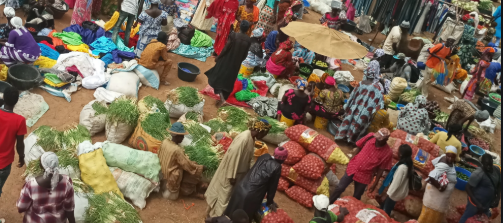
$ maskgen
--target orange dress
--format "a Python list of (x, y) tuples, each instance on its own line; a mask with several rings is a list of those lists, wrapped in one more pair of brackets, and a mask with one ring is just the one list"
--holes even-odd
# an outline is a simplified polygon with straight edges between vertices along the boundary
[[(255, 25), (254, 23), (258, 22), (260, 10), (255, 6), (253, 6), (253, 12), (250, 13), (246, 12), (245, 5), (243, 5), (238, 8), (238, 10), (236, 14), (236, 18), (240, 18), (241, 22), (243, 20), (247, 20), (251, 25), (249, 29), (246, 34), (251, 37), (251, 34), (254, 29)], [(236, 20), (234, 24), (234, 32), (240, 32), (240, 24), (241, 23)]]

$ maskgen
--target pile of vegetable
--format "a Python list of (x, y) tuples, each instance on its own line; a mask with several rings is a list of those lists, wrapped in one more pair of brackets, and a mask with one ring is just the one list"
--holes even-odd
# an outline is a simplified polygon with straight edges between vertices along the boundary
[(192, 120), (198, 122), (196, 121), (200, 121), (199, 120), (200, 113), (194, 111), (190, 111), (186, 113), (185, 116), (186, 120)]
[(164, 105), (164, 103), (159, 99), (150, 95), (148, 95), (142, 99), (145, 104), (148, 108), (152, 108), (155, 105), (159, 110), (159, 112), (168, 114), (168, 112)]
[(170, 118), (168, 113), (161, 113), (157, 112), (159, 113), (153, 113), (147, 114), (141, 123), (141, 126), (144, 131), (151, 136), (156, 139), (160, 141), (164, 140), (166, 138), (170, 135), (167, 129), (171, 127)]
[(306, 154), (306, 153), (304, 149), (301, 145), (296, 142), (292, 141), (289, 141), (282, 145), (283, 149), (284, 147), (287, 151), (288, 149), (288, 156), (284, 163), (289, 165), (293, 165), (300, 161)]
[(213, 134), (217, 132), (228, 132), (227, 124), (221, 119), (219, 118), (213, 118), (204, 123), (203, 124), (211, 128), (211, 134)]
[(120, 97), (113, 101), (109, 106), (106, 112), (107, 117), (107, 121), (117, 122), (124, 123), (131, 126), (136, 126), (139, 116), (139, 111), (136, 105), (136, 99), (123, 97)]
[(263, 119), (269, 122), (270, 125), (271, 123), (272, 128), (270, 129), (269, 134), (273, 134), (284, 133), (288, 126), (285, 123), (281, 122), (277, 121), (279, 120), (266, 116), (262, 116), (264, 117), (259, 117), (259, 119)]
[[(484, 150), (488, 150), (490, 151), (494, 149), (492, 134), (488, 134), (485, 130), (474, 126), (472, 125), (468, 127), (468, 132), (472, 134), (473, 137), (471, 138), (475, 138), (480, 140), (486, 143), (483, 143), (481, 142), (479, 147), (483, 148)], [(479, 142), (474, 142), (477, 143)]]
[(186, 130), (191, 135), (193, 140), (190, 145), (184, 147), (186, 153), (190, 159), (198, 164), (207, 167), (203, 174), (208, 177), (212, 177), (216, 171), (220, 163), (223, 154), (218, 146), (212, 146), (213, 142), (211, 138), (211, 134), (203, 127), (200, 124), (190, 120), (185, 123), (184, 126)]
[(300, 70), (300, 72), (308, 74), (312, 71), (311, 70), (309, 67), (302, 67), (298, 70)]
[[(480, 0), (478, 7), (478, 9), (480, 9), (488, 11), (492, 11), (492, 9), (493, 5), (491, 0)], [(484, 21), (486, 20), (481, 20)]]
[(302, 158), (300, 162), (297, 163), (292, 167), (298, 174), (310, 179), (315, 180), (321, 178), (324, 170), (325, 168), (325, 162), (319, 157), (313, 154), (308, 154)]
[(466, 170), (470, 172), (472, 172), (476, 170), (476, 168), (461, 164), (462, 163), (458, 163), (457, 166)]
[(127, 202), (118, 195), (112, 192), (107, 193), (88, 195), (89, 207), (86, 211), (85, 218), (86, 222), (90, 222), (113, 223), (117, 222), (126, 223), (128, 222), (133, 223), (137, 223), (142, 222), (139, 215), (132, 205)]
[(469, 177), (466, 175), (460, 172), (457, 172), (457, 177), (462, 180), (467, 181), (469, 180)]
[(485, 150), (489, 150), (490, 148), (490, 144), (485, 141), (481, 139), (476, 138), (473, 138), (469, 139), (469, 141), (471, 145), (475, 145)]
[[(461, 8), (470, 12), (471, 12), (475, 11), (478, 7), (479, 2), (471, 1), (466, 2), (462, 0), (453, 0), (452, 3), (452, 4), (456, 5)], [(476, 23), (475, 25), (477, 25)]]
[(96, 101), (92, 104), (92, 107), (95, 111), (95, 116), (102, 114), (106, 114), (106, 113), (108, 109), (107, 105), (104, 102)]
[(325, 71), (328, 75), (333, 77), (335, 73), (335, 70), (329, 69), (328, 69)]
[(279, 209), (275, 212), (271, 212), (266, 215), (265, 216), (261, 221), (261, 223), (294, 223), (294, 222), (287, 214), (283, 209)]
[(443, 112), (439, 110), (434, 114), (436, 114), (436, 118), (434, 120), (435, 122), (442, 123), (446, 123), (448, 121), (449, 115), (448, 113)]
[(240, 108), (233, 106), (227, 106), (219, 109), (217, 114), (219, 118), (223, 120), (226, 124), (231, 126), (231, 128), (230, 129), (235, 131), (240, 132), (244, 131), (248, 129), (248, 124), (250, 117), (250, 115), (245, 111), (241, 108)]
[(199, 93), (197, 89), (192, 87), (179, 87), (177, 88), (172, 90), (168, 92), (167, 97), (167, 99), (171, 101), (175, 104), (182, 104), (188, 107), (192, 107), (204, 100), (203, 99), (203, 96)]
[(439, 110), (440, 112), (440, 109), (439, 104), (435, 101), (427, 101), (425, 109), (429, 112), (434, 113), (434, 114), (438, 112)]
[(400, 97), (399, 101), (406, 103), (414, 103), (416, 95), (412, 91), (408, 91), (408, 92), (403, 93)]
[(309, 208), (313, 207), (313, 199), (312, 201), (313, 194), (312, 194), (303, 188), (295, 185), (288, 189), (284, 191), (288, 196), (289, 197), (293, 199), (298, 203), (304, 206), (305, 207)]
[(337, 215), (340, 213), (339, 208), (342, 207), (347, 208), (349, 214), (345, 216), (343, 223), (344, 222), (350, 223), (362, 221), (355, 216), (359, 213), (358, 212), (364, 209), (369, 209), (377, 211), (376, 216), (372, 218), (369, 222), (376, 223), (385, 223), (394, 222), (385, 212), (377, 207), (373, 206), (374, 205), (365, 204), (361, 201), (351, 196), (346, 196), (339, 199), (335, 202), (336, 206), (330, 210)]
[(313, 60), (313, 64), (314, 64), (320, 67), (327, 68), (328, 66), (328, 64), (326, 62), (318, 60)]

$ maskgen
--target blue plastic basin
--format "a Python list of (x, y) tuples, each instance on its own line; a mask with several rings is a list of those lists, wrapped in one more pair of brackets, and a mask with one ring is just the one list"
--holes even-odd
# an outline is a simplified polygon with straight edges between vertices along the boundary
[(434, 127), (433, 130), (433, 132), (437, 133), (436, 132), (437, 130), (443, 132), (448, 132), (448, 131), (442, 128), (438, 127)]
[(471, 145), (469, 148), (471, 152), (475, 157), (475, 158), (479, 158), (480, 157), (486, 153), (485, 150), (475, 145)]
[(397, 109), (398, 110), (402, 110), (400, 109), (405, 107), (406, 106), (402, 104), (398, 104), (396, 105)]
[(349, 87), (346, 87), (348, 86), (342, 84), (338, 84), (337, 86), (341, 91), (345, 93), (349, 93), (350, 91)]
[[(459, 178), (457, 178), (457, 182), (455, 186), (456, 189), (463, 191), (465, 191), (466, 185), (468, 182), (463, 180)], [(456, 172), (460, 172), (464, 174), (469, 177), (471, 176), (471, 172), (470, 172), (467, 170), (459, 167), (455, 167)]]

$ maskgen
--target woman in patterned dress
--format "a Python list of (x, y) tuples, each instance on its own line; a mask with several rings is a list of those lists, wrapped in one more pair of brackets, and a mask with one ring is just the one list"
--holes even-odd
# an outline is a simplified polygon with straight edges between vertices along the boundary
[(485, 71), (490, 65), (495, 51), (494, 48), (490, 47), (486, 47), (482, 54), (481, 58), (478, 64), (477, 65), (471, 72), (473, 76), (472, 77), (468, 83), (466, 89), (463, 94), (463, 98), (467, 100), (472, 100), (478, 85), (485, 79)]
[(430, 125), (431, 124), (427, 110), (425, 108), (427, 100), (425, 96), (419, 94), (416, 98), (414, 103), (410, 103), (404, 108), (400, 112), (398, 118), (397, 124), (397, 128), (405, 131), (410, 134), (415, 135), (419, 133), (423, 133), (426, 135), (429, 133)]
[(267, 35), (272, 31), (274, 30), (274, 26), (276, 23), (277, 13), (276, 15), (277, 10), (278, 0), (266, 0), (266, 4), (265, 5), (260, 12), (259, 17), (259, 21), (257, 25), (258, 28), (262, 28), (264, 29), (264, 33)]
[(236, 13), (239, 6), (238, 0), (215, 0), (208, 8), (208, 12), (206, 18), (207, 19), (214, 17), (218, 20), (217, 28), (216, 32), (217, 34), (215, 39), (214, 50), (215, 50), (214, 55), (219, 55), (222, 51), (228, 39), (229, 34), (231, 30), (231, 26), (234, 22), (236, 17)]
[[(147, 44), (151, 42), (151, 40), (157, 38), (159, 32), (161, 32), (161, 25), (166, 27), (167, 23), (167, 19), (168, 15), (166, 12), (159, 9), (159, 0), (153, 0), (151, 3), (151, 7), (147, 10), (143, 11), (138, 18), (137, 22), (141, 23), (139, 33), (139, 37), (136, 49), (135, 48), (135, 53), (137, 57), (141, 57), (141, 54), (145, 48)], [(136, 22), (134, 26), (137, 26)]]
[(309, 111), (309, 113), (313, 116), (313, 120), (317, 116), (319, 116), (331, 120), (335, 119), (343, 114), (344, 110), (343, 111), (344, 99), (344, 94), (342, 90), (338, 89), (334, 78), (328, 75), (325, 80), (327, 88), (322, 90), (311, 105)]
[(259, 11), (258, 7), (253, 4), (257, 1), (255, 0), (246, 0), (244, 5), (240, 6), (236, 14), (236, 21), (234, 24), (234, 32), (239, 32), (240, 30), (240, 22), (244, 20), (246, 20), (252, 25), (246, 34), (250, 37), (253, 30), (259, 19)]
[(92, 8), (92, 4), (91, 4), (93, 0), (77, 0), (74, 7), (72, 16), (71, 21), (71, 25), (77, 24), (81, 26), (84, 21), (90, 21), (91, 19)]
[(366, 131), (371, 122), (371, 118), (374, 113), (384, 107), (384, 103), (383, 96), (378, 88), (378, 86), (369, 80), (361, 81), (357, 88), (353, 90), (350, 97), (344, 106), (345, 116), (340, 126), (336, 131), (335, 138), (337, 140), (345, 140), (350, 143), (354, 143), (359, 139), (366, 135), (367, 131)]
[(297, 90), (291, 89), (286, 91), (281, 101), (278, 105), (278, 120), (284, 123), (289, 126), (293, 126), (295, 124), (302, 124), (305, 115), (311, 103), (311, 97), (305, 93), (305, 90), (307, 83), (304, 79), (301, 78), (296, 80)]

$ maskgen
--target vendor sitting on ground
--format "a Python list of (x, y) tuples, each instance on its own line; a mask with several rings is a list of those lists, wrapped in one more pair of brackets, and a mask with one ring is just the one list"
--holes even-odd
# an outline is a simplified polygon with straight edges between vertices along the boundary
[(3, 13), (7, 20), (7, 23), (3, 24), (0, 24), (0, 42), (6, 42), (9, 36), (10, 30), (11, 32), (13, 28), (10, 22), (10, 21), (14, 16), (15, 18), (15, 10), (11, 7), (5, 7)]
[[(161, 189), (163, 190), (163, 197), (172, 200), (177, 200), (180, 193), (185, 196), (188, 196), (196, 193), (198, 184), (200, 184), (202, 173), (205, 167), (197, 164), (189, 159), (182, 148), (179, 145), (188, 133), (180, 122), (175, 122), (167, 131), (171, 133), (172, 139), (166, 139), (163, 141), (160, 149), (158, 155), (161, 167), (163, 178), (161, 185)], [(201, 199), (205, 199), (203, 193), (197, 193), (196, 196)]]
[(333, 11), (325, 13), (320, 20), (321, 25), (326, 23), (327, 27), (334, 29), (339, 30), (342, 24), (346, 23), (346, 19), (341, 17), (341, 13), (342, 3), (343, 2), (335, 0), (331, 2), (331, 6), (332, 10)]
[(250, 37), (251, 43), (246, 59), (242, 62), (240, 71), (239, 73), (245, 76), (249, 75), (253, 72), (255, 67), (265, 67), (266, 60), (265, 59), (268, 50), (263, 50), (261, 45), (264, 39), (262, 37), (264, 31), (263, 28), (257, 28), (252, 31), (251, 38)]
[(416, 98), (414, 103), (410, 103), (405, 106), (400, 112), (398, 118), (397, 124), (397, 128), (405, 131), (410, 134), (415, 135), (419, 133), (423, 133), (428, 136), (429, 132), (430, 126), (430, 121), (427, 110), (425, 108), (427, 100), (424, 96), (420, 95), (416, 97)]
[(344, 104), (344, 94), (342, 90), (338, 89), (334, 78), (330, 76), (325, 79), (325, 82), (328, 87), (327, 89), (322, 90), (318, 96), (313, 102), (310, 107), (309, 112), (313, 117), (313, 119), (318, 116), (331, 120), (335, 119), (340, 116), (344, 114), (343, 106)]
[(273, 53), (268, 61), (267, 60), (266, 67), (267, 71), (272, 74), (276, 78), (281, 77), (288, 78), (292, 75), (295, 70), (295, 65), (293, 62), (292, 54), (290, 51), (292, 48), (292, 44), (293, 44), (290, 40), (286, 40), (280, 44), (278, 49)]
[(381, 70), (381, 73), (393, 73), (393, 78), (398, 77), (404, 78), (407, 82), (410, 82), (411, 68), (411, 67), (407, 65), (407, 63), (405, 59), (405, 54), (401, 53), (400, 53), (394, 58), (398, 60), (392, 65), (392, 66), (387, 69), (385, 69)]
[(303, 63), (310, 64), (311, 64), (315, 56), (315, 54), (314, 52), (307, 49), (301, 45), (296, 41), (294, 45), (294, 51), (292, 55), (295, 57), (302, 58), (303, 62)]
[(23, 63), (30, 64), (37, 60), (41, 54), (41, 50), (34, 38), (22, 24), (22, 19), (18, 17), (14, 17), (10, 20), (10, 24), (15, 28), (9, 33), (9, 37), (7, 42), (0, 42), (0, 45), (4, 45), (3, 46), (0, 51), (0, 58), (4, 64), (9, 67), (15, 64), (19, 63)]
[(305, 93), (305, 90), (307, 83), (304, 79), (301, 78), (296, 80), (297, 90), (291, 89), (286, 91), (282, 99), (278, 104), (278, 117), (277, 117), (280, 122), (284, 122), (288, 126), (292, 126), (296, 124), (302, 124), (305, 115), (308, 109), (311, 102), (311, 97)]
[(267, 153), (259, 157), (256, 162), (244, 178), (244, 179), (237, 184), (224, 214), (229, 215), (238, 209), (243, 209), (251, 219), (258, 212), (265, 196), (267, 200), (266, 204), (272, 211), (276, 211), (277, 206), (274, 200), (275, 195), (281, 174), (282, 164), (286, 159), (288, 155), (288, 151), (282, 147), (277, 147), (274, 152), (274, 157)]
[(453, 146), (457, 149), (457, 153), (456, 162), (460, 162), (460, 157), (462, 150), (462, 146), (461, 142), (457, 138), (461, 132), (462, 128), (462, 126), (458, 124), (453, 124), (449, 126), (449, 130), (447, 133), (442, 131), (436, 133), (434, 137), (429, 141), (439, 146), (441, 150), (441, 154), (445, 154), (446, 152), (446, 147), (449, 146)]
[(141, 55), (141, 58), (138, 60), (138, 64), (143, 66), (148, 69), (155, 70), (159, 67), (163, 68), (159, 76), (160, 78), (160, 82), (166, 85), (170, 84), (167, 80), (168, 74), (172, 66), (172, 60), (169, 59), (168, 54), (168, 50), (166, 46), (168, 39), (168, 35), (164, 32), (159, 32), (157, 39), (154, 39), (146, 46)]
[(337, 205), (333, 204), (329, 205), (329, 199), (326, 195), (322, 194), (321, 195), (317, 195), (313, 196), (313, 203), (316, 209), (315, 210), (313, 219), (310, 220), (309, 223), (327, 223), (340, 222), (344, 221), (344, 217), (349, 213), (347, 209), (343, 207), (339, 207), (339, 209), (340, 214), (336, 215), (330, 210), (336, 206)]
[(447, 130), (454, 124), (459, 124), (457, 125), (464, 126), (466, 122), (466, 126), (462, 132), (466, 132), (468, 128), (475, 119), (479, 122), (482, 122), (488, 119), (490, 115), (488, 111), (481, 111), (473, 105), (470, 101), (463, 99), (459, 99), (453, 103), (452, 107), (452, 111), (448, 119), (446, 124)]

